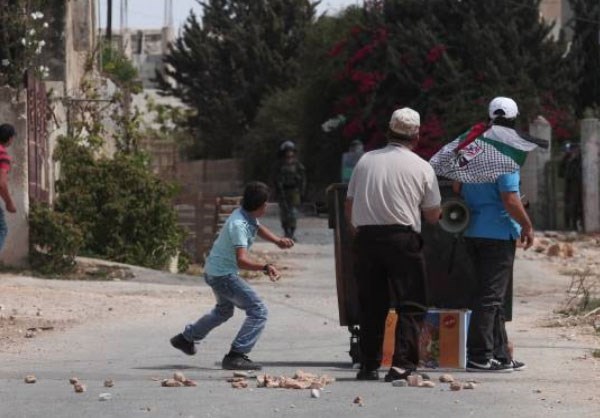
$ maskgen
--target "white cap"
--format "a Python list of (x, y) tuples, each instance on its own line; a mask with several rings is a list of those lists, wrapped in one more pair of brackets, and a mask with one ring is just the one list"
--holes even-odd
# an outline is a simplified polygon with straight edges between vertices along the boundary
[(411, 136), (415, 135), (419, 132), (420, 122), (420, 117), (419, 113), (407, 107), (396, 110), (392, 115), (389, 124), (390, 130), (397, 134)]
[(492, 120), (499, 116), (503, 117), (507, 119), (513, 119), (517, 117), (519, 113), (517, 103), (513, 99), (506, 97), (496, 97), (490, 102), (488, 112), (489, 110), (489, 116)]

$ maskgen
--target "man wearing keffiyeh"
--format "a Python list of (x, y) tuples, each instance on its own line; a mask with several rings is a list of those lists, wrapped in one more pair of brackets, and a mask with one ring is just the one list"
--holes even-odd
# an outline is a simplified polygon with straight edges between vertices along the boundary
[(471, 212), (469, 225), (464, 234), (466, 246), (477, 275), (477, 285), (471, 306), (472, 311), (467, 344), (468, 357), (467, 370), (477, 372), (508, 372), (525, 369), (525, 364), (512, 358), (505, 327), (504, 303), (511, 280), (516, 247), (516, 239), (520, 239), (526, 250), (532, 245), (534, 237), (532, 224), (521, 202), (519, 189), (520, 177), (519, 168), (524, 162), (528, 151), (544, 143), (514, 130), (519, 108), (515, 101), (506, 97), (498, 97), (490, 102), (488, 110), (489, 120), (488, 124), (479, 124), (444, 148), (432, 158), (431, 162), (437, 175), (447, 177), (458, 182), (455, 190), (460, 192)]

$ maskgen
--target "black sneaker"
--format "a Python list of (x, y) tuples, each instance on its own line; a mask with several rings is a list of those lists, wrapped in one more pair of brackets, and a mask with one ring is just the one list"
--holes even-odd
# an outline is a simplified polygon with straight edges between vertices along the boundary
[(195, 355), (197, 351), (194, 343), (189, 341), (180, 333), (170, 339), (170, 342), (173, 347), (180, 350), (186, 354), (192, 356), (190, 355)]
[(396, 380), (406, 380), (410, 374), (414, 372), (414, 371), (410, 369), (405, 369), (398, 367), (391, 367), (387, 374), (386, 373), (385, 378), (384, 377), (385, 382), (392, 382)]
[(261, 370), (263, 365), (256, 363), (249, 359), (247, 355), (243, 354), (236, 354), (234, 355), (230, 354), (226, 354), (222, 361), (222, 368), (226, 370)]
[(512, 369), (515, 371), (521, 371), (526, 369), (527, 367), (525, 363), (519, 361), (513, 360), (511, 361), (505, 364), (505, 365), (512, 366)]
[(356, 376), (356, 380), (363, 381), (378, 381), (379, 379), (379, 374), (378, 370), (374, 370), (360, 369)]
[(495, 359), (491, 359), (486, 362), (482, 363), (473, 361), (468, 361), (466, 370), (469, 372), (488, 372), (505, 373), (509, 373), (513, 371), (512, 363), (504, 364)]

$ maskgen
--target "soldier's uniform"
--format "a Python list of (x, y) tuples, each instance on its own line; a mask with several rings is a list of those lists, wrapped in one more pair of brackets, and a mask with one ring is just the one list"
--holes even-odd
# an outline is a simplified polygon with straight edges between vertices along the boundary
[(294, 158), (292, 161), (282, 161), (277, 170), (275, 178), (276, 189), (279, 202), (281, 224), (286, 237), (290, 238), (294, 238), (297, 222), (298, 208), (301, 202), (301, 198), (305, 190), (306, 182), (305, 168), (301, 163)]

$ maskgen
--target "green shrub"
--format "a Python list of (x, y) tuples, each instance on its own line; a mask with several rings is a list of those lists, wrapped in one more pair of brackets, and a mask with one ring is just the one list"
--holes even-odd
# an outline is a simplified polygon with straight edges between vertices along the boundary
[(61, 161), (61, 179), (56, 184), (58, 195), (54, 208), (59, 212), (68, 214), (83, 231), (84, 241), (81, 254), (153, 268), (164, 268), (181, 247), (183, 235), (177, 221), (177, 216), (172, 204), (172, 199), (176, 191), (174, 186), (159, 178), (150, 171), (147, 158), (141, 153), (118, 153), (111, 159), (103, 157), (95, 158), (91, 149), (73, 139), (65, 137), (60, 139), (55, 157)]
[(33, 268), (43, 274), (61, 274), (71, 271), (75, 265), (75, 259), (83, 244), (83, 234), (81, 230), (74, 222), (70, 214), (55, 212), (46, 205), (35, 204), (31, 207), (29, 215), (30, 237), (30, 263)]

